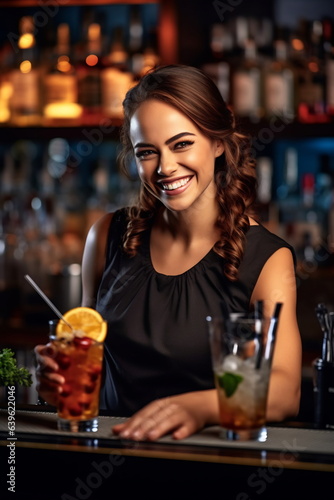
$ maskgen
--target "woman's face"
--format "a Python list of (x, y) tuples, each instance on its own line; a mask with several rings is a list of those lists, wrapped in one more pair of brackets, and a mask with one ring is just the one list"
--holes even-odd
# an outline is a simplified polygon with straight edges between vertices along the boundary
[(140, 179), (147, 189), (169, 209), (177, 211), (186, 210), (195, 204), (202, 207), (203, 203), (214, 203), (216, 192), (214, 177), (215, 159), (223, 153), (223, 146), (221, 142), (211, 140), (202, 134), (193, 122), (175, 108), (157, 100), (148, 100), (139, 106), (132, 118), (130, 124), (130, 136), (133, 147)]

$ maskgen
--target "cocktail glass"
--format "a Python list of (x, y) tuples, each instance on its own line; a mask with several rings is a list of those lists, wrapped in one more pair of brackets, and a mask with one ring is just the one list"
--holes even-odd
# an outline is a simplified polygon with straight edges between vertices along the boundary
[(60, 320), (50, 320), (49, 325), (50, 340), (55, 352), (55, 360), (59, 367), (59, 374), (66, 378), (58, 399), (57, 409), (58, 419), (58, 429), (63, 431), (82, 432), (90, 431), (94, 432), (98, 430), (99, 401), (101, 381), (103, 356), (103, 343), (97, 341), (85, 335), (85, 331), (74, 332), (61, 338), (56, 335), (56, 327)]
[(214, 377), (218, 395), (220, 415), (220, 422), (222, 429), (222, 437), (229, 440), (255, 440), (263, 442), (267, 440), (266, 415), (266, 408), (269, 382), (274, 343), (273, 332), (276, 328), (278, 319), (256, 319), (250, 315), (240, 314), (231, 314), (226, 318), (207, 318), (211, 348)]

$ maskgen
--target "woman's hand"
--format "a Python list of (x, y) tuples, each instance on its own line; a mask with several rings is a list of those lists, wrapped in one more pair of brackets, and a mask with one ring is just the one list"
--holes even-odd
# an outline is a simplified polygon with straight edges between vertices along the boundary
[(174, 439), (183, 439), (200, 430), (207, 424), (214, 424), (218, 423), (218, 400), (216, 390), (210, 390), (206, 391), (192, 392), (160, 399), (152, 402), (139, 411), (124, 423), (113, 426), (113, 432), (122, 438), (136, 440), (148, 440), (152, 441), (158, 439), (164, 435), (171, 433)]
[(40, 396), (50, 405), (56, 406), (59, 394), (62, 390), (61, 386), (65, 382), (64, 377), (57, 373), (59, 367), (55, 360), (55, 351), (51, 344), (44, 345), (37, 345), (34, 350), (37, 363), (36, 373), (37, 383), (36, 388)]

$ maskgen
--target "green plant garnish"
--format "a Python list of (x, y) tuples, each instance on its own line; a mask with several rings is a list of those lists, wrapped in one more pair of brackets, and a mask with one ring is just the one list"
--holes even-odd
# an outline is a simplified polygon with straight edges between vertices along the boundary
[(231, 397), (235, 392), (238, 386), (243, 380), (244, 378), (240, 375), (229, 372), (226, 372), (222, 375), (217, 377), (218, 379), (219, 386), (224, 389), (227, 398)]
[(23, 386), (28, 387), (32, 385), (32, 376), (26, 368), (17, 366), (17, 362), (14, 356), (14, 352), (10, 348), (5, 348), (0, 351), (0, 386), (8, 386), (17, 384)]

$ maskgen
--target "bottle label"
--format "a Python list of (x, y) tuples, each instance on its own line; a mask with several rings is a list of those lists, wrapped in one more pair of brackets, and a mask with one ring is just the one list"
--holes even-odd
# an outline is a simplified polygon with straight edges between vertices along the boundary
[(292, 87), (293, 83), (292, 76), (289, 71), (285, 73), (284, 71), (280, 74), (271, 74), (267, 75), (265, 82), (265, 88), (266, 110), (271, 113), (275, 112), (282, 113), (288, 113), (292, 112)]
[(316, 78), (316, 76), (308, 73), (302, 72), (299, 79), (298, 92), (298, 103), (305, 103), (311, 107), (316, 107), (317, 104), (323, 104), (324, 98), (324, 90), (322, 82), (320, 78)]
[(93, 72), (83, 77), (79, 80), (79, 101), (83, 106), (90, 107), (95, 107), (101, 105), (101, 83), (100, 76), (98, 72), (94, 73)]
[(53, 75), (47, 75), (45, 78), (45, 104), (64, 102), (65, 103), (76, 103), (78, 98), (77, 84), (76, 79), (74, 75), (69, 75), (55, 74)]
[(334, 60), (329, 60), (327, 63), (327, 68), (326, 66), (327, 74), (327, 104), (329, 108), (330, 108), (333, 113), (334, 109)]
[(11, 104), (12, 108), (18, 110), (24, 114), (24, 110), (29, 113), (38, 112), (39, 104), (39, 87), (38, 72), (33, 70), (28, 73), (23, 73), (18, 70), (14, 70), (11, 74), (11, 80), (13, 87), (13, 92), (11, 100)]
[(103, 109), (106, 114), (110, 116), (114, 115), (117, 116), (122, 116), (123, 112), (122, 103), (125, 97), (126, 92), (129, 90), (133, 82), (131, 73), (123, 72), (112, 68), (102, 71), (102, 97)]
[(242, 115), (257, 114), (259, 106), (259, 71), (251, 71), (248, 73), (241, 72), (235, 74), (233, 79), (234, 109), (236, 113)]

